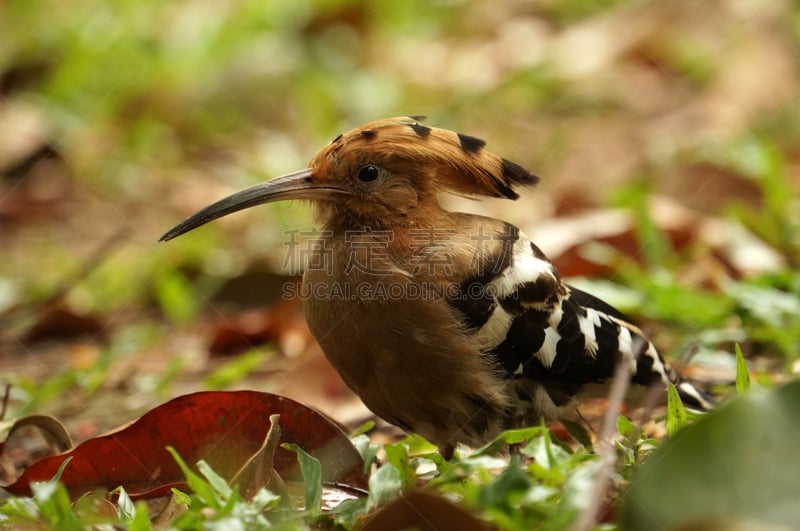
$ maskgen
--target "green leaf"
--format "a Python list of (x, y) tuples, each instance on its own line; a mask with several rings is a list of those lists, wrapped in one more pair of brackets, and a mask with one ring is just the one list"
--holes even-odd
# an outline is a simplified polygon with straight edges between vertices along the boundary
[(623, 415), (618, 415), (616, 423), (617, 429), (618, 431), (623, 437), (628, 438), (638, 435), (639, 430), (628, 418)]
[(159, 304), (167, 317), (176, 324), (187, 324), (196, 316), (199, 308), (198, 299), (194, 293), (194, 289), (181, 274), (172, 269), (165, 269), (155, 278), (155, 286), (156, 294)]
[(417, 479), (416, 470), (414, 466), (412, 466), (407, 447), (403, 440), (397, 443), (384, 445), (384, 449), (388, 463), (400, 472), (402, 486), (402, 490), (407, 490), (415, 484)]
[(223, 389), (244, 378), (256, 369), (263, 366), (275, 353), (274, 351), (267, 351), (259, 349), (251, 349), (235, 358), (207, 376), (205, 380), (206, 387), (213, 389)]
[[(72, 458), (70, 457), (62, 462), (57, 472), (52, 479), (44, 482), (32, 482), (30, 486), (35, 502), (34, 506), (29, 507), (28, 513), (35, 518), (50, 523), (52, 528), (65, 529), (78, 529), (80, 526), (77, 515), (65, 486), (60, 482), (63, 472)], [(23, 509), (24, 503), (16, 508)], [(21, 516), (27, 511), (17, 513)]]
[(355, 529), (357, 522), (361, 519), (366, 512), (367, 502), (367, 498), (360, 498), (358, 499), (348, 499), (343, 501), (330, 510), (329, 514), (335, 515), (335, 519), (339, 526), (345, 529)]
[(149, 511), (146, 502), (140, 501), (134, 505), (135, 510), (130, 520), (127, 524), (128, 531), (148, 531), (152, 529)]
[(647, 176), (641, 176), (637, 181), (617, 191), (615, 201), (618, 205), (631, 209), (635, 217), (634, 229), (638, 245), (647, 264), (652, 267), (660, 266), (666, 262), (666, 258), (672, 253), (671, 245), (667, 236), (664, 232), (655, 222), (650, 213), (649, 203), (651, 194), (651, 179)]
[(369, 479), (369, 493), (367, 506), (370, 510), (379, 506), (400, 494), (402, 487), (402, 481), (400, 472), (388, 462), (378, 469)]
[(440, 475), (429, 482), (429, 486), (437, 486), (449, 484), (461, 484), (463, 480), (473, 474), (477, 474), (483, 476), (488, 476), (488, 471), (504, 468), (507, 464), (505, 459), (492, 455), (486, 455), (475, 453), (462, 460), (453, 462), (452, 466), (440, 467)]
[(287, 443), (281, 446), (293, 451), (297, 454), (298, 460), (304, 480), (304, 487), (306, 510), (315, 515), (319, 514), (321, 510), (322, 491), (321, 466), (319, 460), (307, 453), (301, 448), (295, 444)]
[(66, 467), (73, 458), (70, 456), (63, 461), (59, 467), (55, 475), (50, 480), (43, 482), (35, 482), (31, 483), (31, 490), (34, 497), (41, 503), (49, 501), (51, 497), (55, 495), (58, 489), (59, 482)]
[(508, 465), (496, 479), (493, 483), (485, 486), (481, 491), (481, 504), (487, 506), (495, 506), (508, 509), (512, 508), (520, 498), (522, 498), (533, 485), (533, 481), (530, 475), (525, 472), (520, 465), (520, 458), (515, 455), (511, 457)]
[(492, 455), (496, 454), (510, 445), (517, 444), (528, 441), (549, 431), (543, 426), (534, 426), (526, 428), (508, 430), (503, 432), (492, 441), (477, 450), (473, 455)]
[(216, 473), (206, 461), (202, 460), (197, 463), (197, 467), (201, 474), (205, 477), (208, 482), (221, 497), (226, 500), (232, 496), (232, 490), (227, 481), (221, 476)]
[(736, 380), (735, 384), (737, 393), (742, 394), (749, 392), (751, 388), (749, 372), (739, 344), (735, 344), (736, 360)]
[(569, 434), (578, 442), (587, 449), (591, 449), (593, 446), (590, 434), (589, 433), (585, 426), (580, 423), (566, 419), (562, 419), (561, 423), (566, 429)]
[(734, 298), (739, 305), (765, 324), (778, 328), (789, 327), (800, 311), (800, 298), (796, 295), (773, 287), (742, 283), (732, 283), (726, 287), (726, 291)]
[(38, 509), (34, 500), (30, 498), (12, 497), (0, 506), (0, 524), (4, 524), (10, 520), (33, 521), (38, 521), (40, 518)]
[(688, 421), (688, 414), (682, 403), (681, 399), (677, 390), (673, 384), (668, 384), (667, 397), (668, 398), (667, 407), (666, 430), (668, 435), (673, 435), (687, 425)]
[(797, 457), (797, 444), (800, 431), (800, 382), (793, 383), (765, 392), (756, 391), (736, 397), (716, 410), (707, 414), (681, 432), (680, 436), (667, 439), (635, 473), (624, 496), (620, 528), (628, 530), (734, 528), (736, 523), (749, 523), (747, 528), (795, 529), (800, 521), (800, 506), (797, 502), (800, 461)]
[(217, 497), (215, 490), (210, 483), (205, 480), (199, 475), (190, 469), (173, 447), (169, 446), (166, 449), (173, 457), (186, 477), (188, 485), (197, 496), (200, 501), (216, 509), (222, 508), (222, 503)]
[(438, 452), (438, 447), (423, 437), (415, 434), (409, 434), (402, 440), (408, 449), (408, 453), (412, 455), (423, 454), (428, 454), (434, 452)]
[(181, 505), (189, 505), (191, 502), (191, 497), (190, 495), (175, 488), (170, 488), (171, 492), (173, 496), (173, 503)]
[(136, 508), (132, 500), (123, 487), (120, 486), (109, 493), (118, 495), (117, 501), (117, 505), (121, 519), (126, 520), (130, 520), (135, 516)]
[(361, 434), (351, 438), (351, 442), (361, 456), (364, 463), (364, 473), (368, 474), (373, 464), (377, 459), (377, 454), (381, 447), (378, 445), (373, 445), (369, 436), (365, 434)]
[(260, 488), (249, 503), (258, 511), (274, 508), (278, 506), (282, 498), (279, 494), (274, 493), (265, 488)]
[(349, 438), (354, 438), (360, 435), (365, 434), (373, 429), (375, 425), (375, 422), (371, 420), (365, 422), (358, 427), (350, 433)]

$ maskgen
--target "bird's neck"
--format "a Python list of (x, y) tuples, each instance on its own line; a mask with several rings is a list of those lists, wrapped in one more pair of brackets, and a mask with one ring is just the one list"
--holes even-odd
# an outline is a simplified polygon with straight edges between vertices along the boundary
[(435, 201), (422, 207), (400, 213), (386, 214), (382, 208), (368, 209), (357, 211), (345, 208), (336, 203), (321, 203), (316, 206), (315, 213), (318, 220), (323, 225), (323, 230), (332, 233), (337, 233), (375, 231), (383, 231), (387, 230), (397, 233), (401, 233), (421, 228), (436, 227), (451, 224), (452, 213), (445, 211)]
[(439, 209), (429, 211), (425, 218), (417, 217), (404, 222), (384, 223), (380, 220), (349, 220), (340, 216), (325, 224), (320, 249), (330, 250), (337, 261), (344, 263), (343, 271), (353, 273), (353, 265), (366, 264), (375, 271), (406, 271), (419, 281), (448, 279), (455, 280), (469, 277), (493, 256), (510, 252), (512, 242), (509, 238), (516, 239), (516, 229), (503, 221), (470, 214), (454, 213)]

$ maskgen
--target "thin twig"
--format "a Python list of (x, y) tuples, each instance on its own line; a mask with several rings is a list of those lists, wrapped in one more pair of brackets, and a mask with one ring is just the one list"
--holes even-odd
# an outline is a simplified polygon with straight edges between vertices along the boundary
[(40, 307), (47, 308), (61, 301), (66, 294), (75, 286), (81, 283), (103, 264), (107, 258), (117, 250), (119, 246), (127, 241), (126, 237), (130, 231), (130, 225), (124, 225), (103, 241), (86, 259), (79, 270), (74, 273), (71, 277), (62, 281), (61, 286), (57, 289), (46, 299), (40, 303)]
[[(57, 288), (46, 298), (27, 308), (31, 312), (35, 314), (46, 310), (61, 301), (71, 289), (82, 282), (101, 266), (109, 256), (115, 252), (121, 244), (127, 241), (126, 237), (131, 229), (126, 225), (115, 232), (107, 238), (84, 260), (79, 269), (62, 280)], [(9, 318), (26, 307), (22, 305), (15, 305), (0, 313), (2, 317)]]
[(578, 517), (572, 527), (572, 531), (588, 531), (596, 525), (598, 514), (605, 497), (608, 482), (612, 474), (616, 460), (616, 451), (614, 440), (617, 435), (616, 420), (620, 412), (626, 392), (629, 386), (630, 372), (624, 364), (617, 363), (608, 398), (609, 403), (604, 416), (600, 434), (597, 444), (597, 453), (599, 457), (599, 465), (594, 481), (588, 504)]

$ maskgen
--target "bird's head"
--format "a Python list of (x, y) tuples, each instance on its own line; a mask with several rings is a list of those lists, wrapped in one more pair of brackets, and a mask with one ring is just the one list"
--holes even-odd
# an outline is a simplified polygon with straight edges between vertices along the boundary
[(446, 130), (422, 125), (423, 117), (402, 117), (374, 121), (336, 137), (311, 160), (308, 168), (242, 190), (204, 208), (171, 229), (161, 237), (162, 241), (169, 240), (220, 217), (256, 205), (288, 199), (312, 200), (321, 219), (328, 228), (383, 228), (405, 224), (419, 224), (430, 209), (437, 208), (435, 196), (440, 190), (468, 196), (485, 196), (517, 199), (514, 185), (533, 185), (539, 179), (520, 166), (484, 150), (484, 140)]

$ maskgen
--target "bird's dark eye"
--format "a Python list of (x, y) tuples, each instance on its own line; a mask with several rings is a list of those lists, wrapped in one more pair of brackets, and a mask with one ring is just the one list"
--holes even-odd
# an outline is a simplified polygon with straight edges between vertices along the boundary
[(371, 164), (367, 164), (359, 169), (358, 174), (358, 180), (362, 182), (369, 183), (375, 181), (380, 175), (380, 169), (376, 166)]

